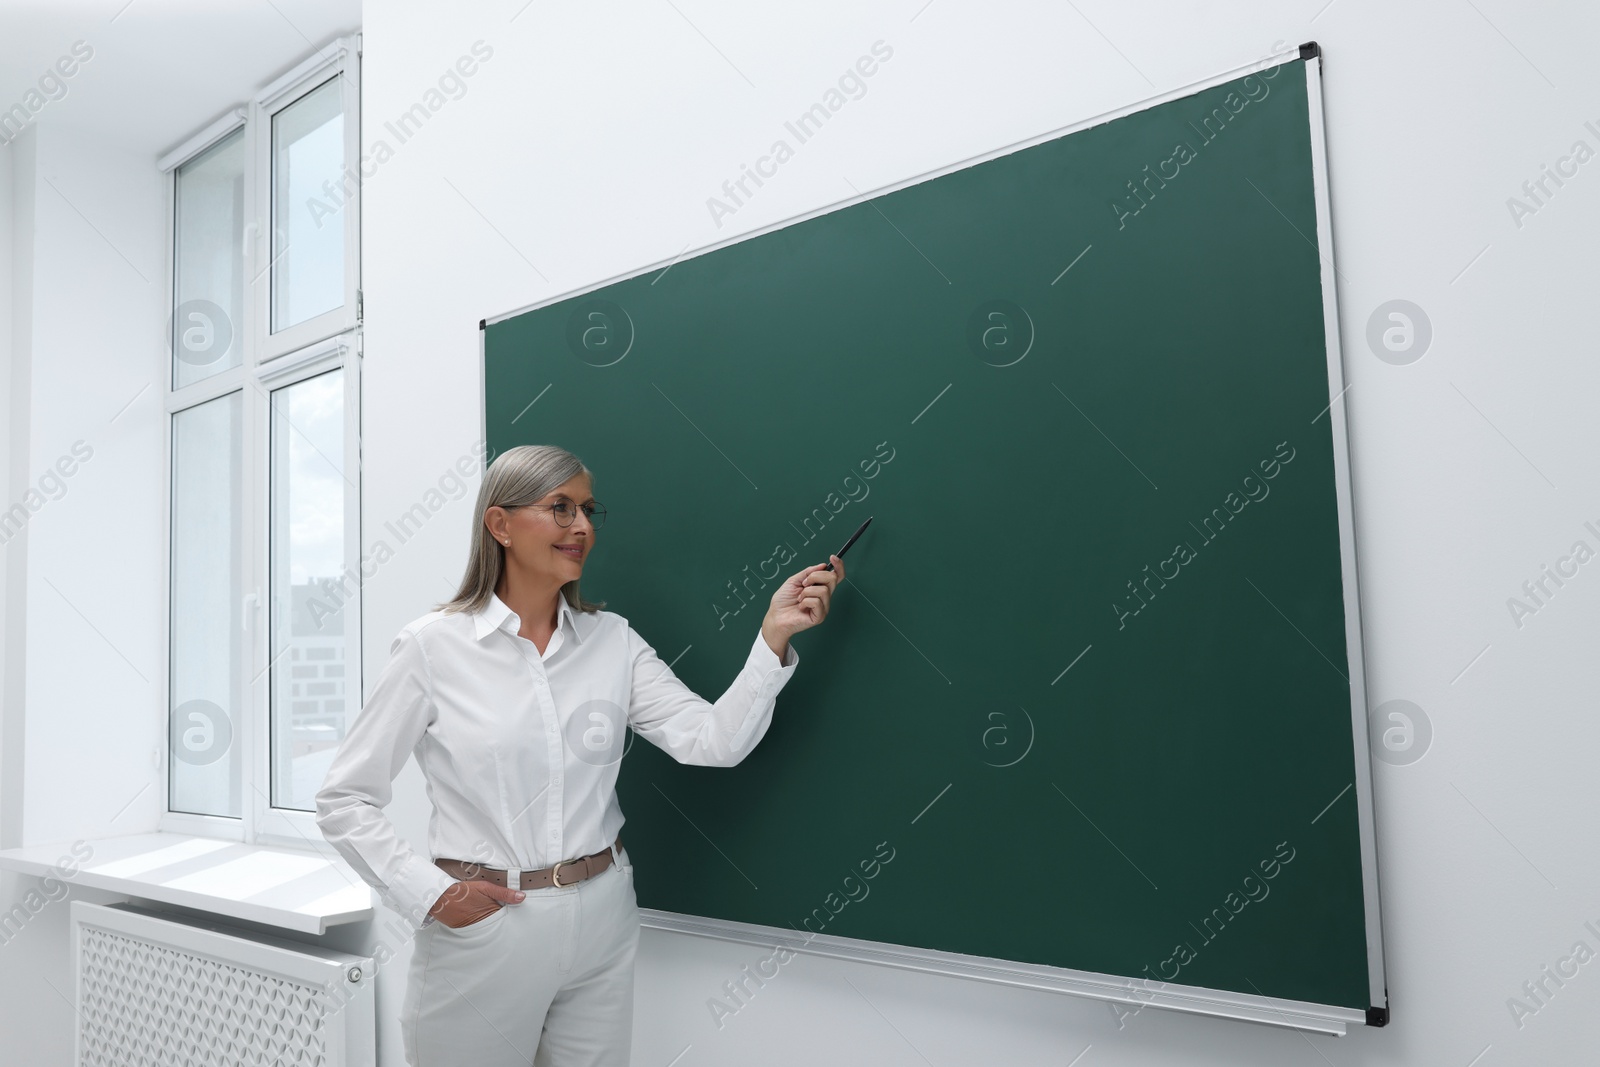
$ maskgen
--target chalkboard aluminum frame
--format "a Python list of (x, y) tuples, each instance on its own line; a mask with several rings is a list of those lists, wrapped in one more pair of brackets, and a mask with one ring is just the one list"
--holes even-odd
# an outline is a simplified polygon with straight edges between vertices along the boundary
[(1147, 99), (935, 170), (825, 205), (678, 255), (479, 321), (479, 437), (487, 442), (485, 331), (489, 325), (644, 274), (889, 193), (1211, 88), (1277, 64), (1304, 61), (1309, 107), (1311, 152), (1323, 301), (1333, 446), (1355, 761), (1354, 791), (1358, 812), (1371, 1007), (1366, 1010), (1166, 983), (1155, 989), (1125, 977), (827, 935), (799, 935), (793, 930), (641, 908), (642, 926), (767, 947), (780, 945), (810, 954), (1063, 993), (1129, 1005), (1183, 1011), (1344, 1036), (1349, 1024), (1385, 1025), (1389, 1017), (1381, 927), (1367, 699), (1355, 546), (1344, 376), (1339, 331), (1319, 47), (1312, 42)]

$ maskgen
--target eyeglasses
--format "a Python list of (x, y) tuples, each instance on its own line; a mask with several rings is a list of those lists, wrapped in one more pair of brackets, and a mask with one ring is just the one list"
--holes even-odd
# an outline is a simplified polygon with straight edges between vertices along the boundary
[[(516, 507), (548, 508), (558, 525), (565, 528), (571, 526), (576, 516), (576, 510), (570, 502), (559, 501), (553, 504), (534, 504), (512, 505)], [(594, 502), (580, 506), (594, 530), (603, 527), (606, 514), (604, 506)]]

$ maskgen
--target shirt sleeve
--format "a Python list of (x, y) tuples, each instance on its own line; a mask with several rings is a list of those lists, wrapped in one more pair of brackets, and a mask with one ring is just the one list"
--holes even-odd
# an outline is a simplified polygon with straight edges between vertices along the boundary
[(723, 695), (714, 702), (703, 699), (678, 678), (645, 639), (629, 626), (627, 632), (632, 664), (632, 682), (628, 720), (635, 731), (683, 764), (733, 767), (763, 738), (770, 724), (777, 694), (795, 671), (799, 658), (792, 641), (782, 663), (758, 631), (741, 671)]
[(402, 840), (382, 809), (390, 803), (392, 782), (418, 744), (435, 714), (427, 661), (418, 636), (404, 629), (391, 644), (391, 658), (382, 670), (371, 695), (349, 729), (315, 798), (316, 821), (324, 836), (357, 873), (378, 892), (384, 903), (419, 928), (432, 921), (427, 911), (456, 880)]

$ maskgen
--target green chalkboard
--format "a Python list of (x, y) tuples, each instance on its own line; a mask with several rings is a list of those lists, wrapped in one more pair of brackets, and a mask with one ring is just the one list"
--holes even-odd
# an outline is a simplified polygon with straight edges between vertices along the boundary
[(1385, 1003), (1373, 977), (1375, 872), (1363, 844), (1370, 803), (1341, 406), (1330, 408), (1329, 293), (1318, 213), (1320, 104), (1298, 59), (971, 163), (498, 319), (484, 327), (484, 421), (491, 456), (520, 443), (559, 443), (584, 459), (611, 517), (584, 574), (584, 590), (630, 620), (695, 691), (714, 700), (742, 665), (778, 575), (824, 560), (870, 514), (827, 622), (794, 640), (802, 658), (763, 742), (733, 769), (688, 768), (634, 738), (617, 784), (642, 907), (762, 926), (1364, 1011)]

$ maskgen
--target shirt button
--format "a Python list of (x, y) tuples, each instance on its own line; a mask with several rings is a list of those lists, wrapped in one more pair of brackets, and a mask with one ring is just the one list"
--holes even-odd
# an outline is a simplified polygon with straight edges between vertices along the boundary
[(560, 776), (553, 778), (553, 784), (559, 787), (562, 783), (562, 780)]

